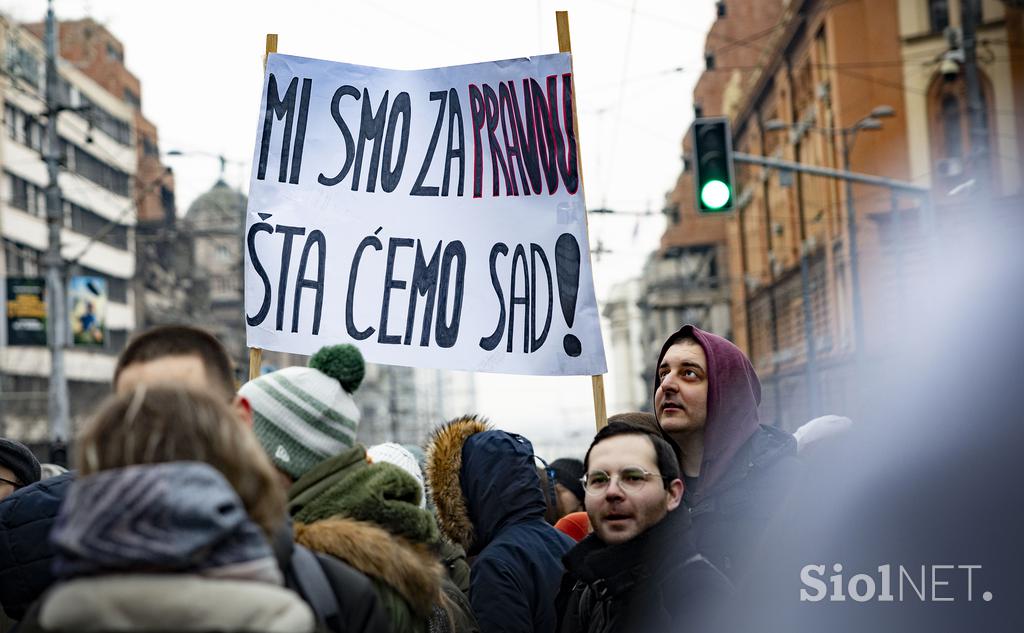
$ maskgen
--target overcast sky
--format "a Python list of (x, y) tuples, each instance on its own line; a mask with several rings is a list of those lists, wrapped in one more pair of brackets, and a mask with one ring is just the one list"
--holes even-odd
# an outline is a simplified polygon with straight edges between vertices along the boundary
[[(228, 158), (227, 181), (246, 192), (260, 101), (265, 33), (278, 33), (281, 53), (397, 69), (430, 68), (558, 52), (554, 10), (569, 10), (587, 207), (604, 207), (627, 213), (653, 212), (651, 216), (592, 216), (590, 231), (591, 248), (611, 251), (595, 260), (595, 284), (600, 301), (614, 282), (637, 276), (647, 253), (655, 246), (665, 224), (659, 211), (681, 168), (681, 138), (692, 117), (691, 93), (702, 67), (704, 36), (714, 16), (714, 0), (603, 0), (514, 2), (448, 1), (265, 2), (98, 0), (55, 0), (58, 20), (92, 15), (125, 44), (125, 64), (141, 79), (144, 114), (158, 126), (162, 151), (177, 150), (195, 154), (165, 160), (175, 171), (180, 214), (218, 178), (217, 154)], [(477, 382), (477, 407), (502, 427), (524, 433), (543, 446), (585, 442), (594, 426), (589, 378), (531, 378), (479, 374)], [(39, 21), (45, 16), (45, 0), (1, 0), (1, 10), (22, 21)], [(611, 413), (619, 400), (609, 391)]]

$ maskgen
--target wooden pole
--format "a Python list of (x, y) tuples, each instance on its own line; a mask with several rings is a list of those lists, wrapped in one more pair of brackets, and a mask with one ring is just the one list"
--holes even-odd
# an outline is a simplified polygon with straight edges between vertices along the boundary
[[(259, 377), (262, 363), (262, 349), (257, 347), (249, 348), (249, 381)], [(266, 34), (266, 41), (264, 61), (264, 67), (265, 69), (269, 54), (277, 52), (278, 42), (278, 34)]]
[[(607, 425), (607, 414), (603, 375), (592, 375), (592, 386), (596, 426), (598, 430)], [(568, 11), (556, 11), (556, 21), (559, 51), (563, 53), (571, 53), (571, 46)], [(580, 190), (585, 202), (583, 179), (583, 173), (582, 152), (579, 131), (579, 120), (577, 115), (575, 86), (573, 77), (572, 82), (573, 96), (572, 103), (574, 131), (577, 144), (577, 157), (579, 168)], [(589, 240), (589, 222), (585, 211), (584, 217)]]

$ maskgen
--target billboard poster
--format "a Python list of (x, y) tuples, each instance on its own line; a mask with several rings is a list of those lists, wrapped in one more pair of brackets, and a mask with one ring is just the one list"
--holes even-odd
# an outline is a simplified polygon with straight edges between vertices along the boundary
[(106, 338), (106, 312), (108, 297), (106, 279), (95, 276), (77, 276), (72, 278), (69, 287), (69, 298), (70, 308), (69, 312), (71, 339), (74, 346), (104, 346)]
[(40, 277), (8, 277), (6, 281), (7, 287), (7, 344), (13, 346), (45, 346), (47, 342), (47, 334), (45, 292), (46, 286), (45, 279)]

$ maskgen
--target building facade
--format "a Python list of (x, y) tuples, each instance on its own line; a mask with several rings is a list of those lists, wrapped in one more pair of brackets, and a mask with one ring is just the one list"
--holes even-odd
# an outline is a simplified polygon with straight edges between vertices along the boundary
[[(64, 214), (61, 243), (69, 283), (82, 275), (102, 280), (91, 285), (92, 291), (106, 290), (87, 302), (88, 318), (103, 320), (102, 335), (91, 338), (89, 347), (74, 345), (66, 349), (65, 360), (73, 422), (80, 422), (108, 392), (115, 359), (136, 324), (132, 281), (135, 271), (135, 186), (138, 164), (134, 122), (136, 110), (119, 95), (114, 95), (74, 64), (62, 59), (58, 64), (58, 97), (63, 110), (57, 116), (61, 170), (58, 178)], [(43, 257), (48, 245), (45, 193), (49, 179), (43, 157), (47, 108), (44, 97), (45, 59), (43, 43), (31, 30), (0, 16), (0, 95), (4, 109), (4, 131), (0, 138), (0, 233), (3, 239), (2, 277), (42, 277), (45, 273)], [(0, 353), (2, 424), (0, 434), (38, 443), (47, 437), (47, 394), (50, 365), (50, 351), (43, 345), (10, 346), (3, 326)], [(104, 303), (104, 314), (90, 314)]]
[[(613, 367), (615, 402), (610, 411), (651, 410), (650, 385), (654, 384), (654, 364), (664, 340), (686, 322), (723, 336), (733, 338), (731, 283), (738, 272), (728, 257), (727, 217), (701, 215), (695, 211), (693, 178), (686, 166), (691, 149), (691, 138), (688, 132), (681, 141), (683, 168), (672, 189), (667, 193), (663, 210), (668, 222), (659, 247), (651, 254), (633, 288), (622, 287), (614, 290), (605, 302), (604, 316), (611, 321), (610, 361)], [(746, 68), (757, 62), (757, 52), (739, 42), (759, 41), (771, 32), (781, 13), (780, 3), (766, 2), (717, 2), (719, 17), (707, 36), (709, 51), (707, 61), (708, 67)], [(705, 72), (695, 85), (693, 98), (696, 116), (717, 116), (723, 114), (725, 105), (733, 103), (741, 96), (744, 74), (737, 72)]]
[[(891, 346), (908, 285), (925, 270), (924, 245), (927, 236), (955, 238), (956, 224), (974, 221), (981, 182), (986, 181), (990, 207), (1014, 223), (1021, 207), (1021, 161), (1024, 78), (1021, 11), (999, 1), (983, 0), (976, 9), (979, 71), (988, 141), (983, 165), (972, 153), (960, 20), (961, 6), (956, 0), (759, 1), (728, 0), (705, 44), (708, 68), (697, 87), (714, 81), (726, 88), (698, 100), (700, 115), (725, 115), (731, 120), (734, 148), (739, 152), (897, 179), (921, 187), (917, 193), (861, 184), (848, 187), (838, 180), (741, 164), (736, 164), (736, 210), (724, 217), (732, 339), (747, 351), (763, 383), (762, 420), (792, 429), (810, 417), (827, 412), (857, 414), (855, 360), (884, 358)], [(714, 37), (731, 23), (748, 20), (755, 26), (748, 37)], [(756, 10), (776, 15), (769, 24), (749, 16)]]
[[(188, 322), (196, 289), (191, 288), (189, 272), (192, 260), (190, 236), (178, 227), (173, 173), (161, 160), (158, 129), (143, 113), (141, 81), (125, 66), (125, 52), (123, 44), (102, 25), (90, 18), (59, 22), (58, 31), (60, 56), (103, 87), (109, 94), (122, 101), (132, 109), (132, 134), (137, 161), (131, 194), (136, 206), (135, 246), (137, 274), (133, 277), (132, 286), (135, 296), (135, 318), (139, 329), (166, 322)], [(25, 26), (41, 40), (44, 32), (44, 24), (38, 23)]]

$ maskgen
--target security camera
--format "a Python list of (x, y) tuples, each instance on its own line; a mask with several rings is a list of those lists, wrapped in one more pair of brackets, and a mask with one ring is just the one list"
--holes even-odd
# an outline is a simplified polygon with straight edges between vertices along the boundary
[(945, 81), (950, 82), (954, 81), (959, 76), (961, 64), (963, 61), (963, 51), (958, 49), (948, 51), (943, 55), (939, 65), (939, 71)]
[(951, 59), (947, 58), (940, 63), (939, 70), (945, 81), (954, 81), (959, 74), (959, 65)]

